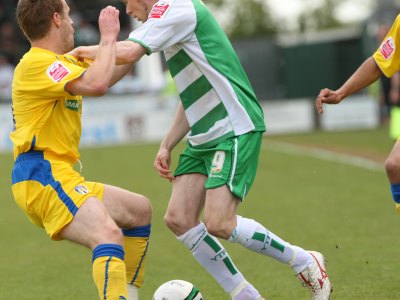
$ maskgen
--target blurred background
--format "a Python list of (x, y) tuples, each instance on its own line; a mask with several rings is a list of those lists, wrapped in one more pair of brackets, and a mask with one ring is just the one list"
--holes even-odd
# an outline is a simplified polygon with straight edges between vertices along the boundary
[[(317, 116), (312, 103), (321, 89), (327, 87), (336, 89), (350, 76), (363, 61), (375, 51), (399, 12), (400, 0), (245, 0), (204, 0), (205, 4), (212, 10), (231, 40), (265, 111), (267, 125), (270, 133), (304, 132), (319, 129), (327, 130), (372, 128), (390, 124), (390, 111), (399, 101), (390, 97), (391, 80), (384, 78), (366, 90), (333, 109), (329, 107), (323, 116)], [(84, 117), (83, 145), (157, 140), (164, 134), (177, 103), (177, 97), (162, 55), (154, 54), (141, 60), (130, 74), (110, 89), (108, 95), (95, 102), (87, 101), (88, 110), (97, 112)], [(0, 5), (0, 150), (11, 150), (11, 145), (7, 135), (12, 128), (10, 112), (12, 74), (15, 66), (23, 54), (29, 50), (29, 45), (16, 24), (15, 11), (17, 0), (1, 0)], [(99, 39), (97, 18), (102, 7), (112, 4), (120, 9), (121, 28), (120, 39), (126, 39), (133, 28), (139, 25), (126, 15), (124, 4), (115, 0), (69, 0), (75, 31), (75, 46), (97, 44)], [(396, 138), (399, 130), (392, 128), (391, 137)]]

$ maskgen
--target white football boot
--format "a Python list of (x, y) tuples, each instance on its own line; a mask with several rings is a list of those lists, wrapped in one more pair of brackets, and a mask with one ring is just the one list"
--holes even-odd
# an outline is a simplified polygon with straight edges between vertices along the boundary
[(297, 275), (297, 278), (301, 281), (302, 285), (306, 287), (310, 290), (313, 300), (329, 300), (332, 290), (332, 286), (328, 277), (326, 270), (324, 257), (321, 253), (313, 251), (309, 251), (315, 261), (309, 266)]

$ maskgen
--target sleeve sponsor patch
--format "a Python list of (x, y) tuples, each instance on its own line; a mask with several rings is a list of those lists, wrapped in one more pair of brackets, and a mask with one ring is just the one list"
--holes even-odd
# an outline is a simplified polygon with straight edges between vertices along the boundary
[(59, 61), (57, 61), (48, 67), (47, 71), (47, 75), (55, 82), (59, 82), (63, 79), (69, 74), (72, 72)]
[(168, 10), (170, 6), (170, 3), (167, 1), (158, 1), (153, 7), (149, 15), (149, 19), (153, 18), (154, 19), (159, 19), (163, 17)]
[(380, 52), (385, 59), (387, 60), (391, 58), (395, 51), (395, 46), (394, 41), (392, 37), (388, 37), (388, 38), (384, 40), (380, 47)]

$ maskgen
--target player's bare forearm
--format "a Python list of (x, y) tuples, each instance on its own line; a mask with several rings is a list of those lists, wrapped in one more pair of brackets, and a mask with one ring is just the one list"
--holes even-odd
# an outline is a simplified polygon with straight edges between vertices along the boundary
[(78, 94), (90, 96), (99, 96), (104, 95), (110, 85), (111, 77), (113, 73), (113, 69), (115, 65), (115, 41), (108, 40), (110, 41), (100, 41), (100, 45), (98, 53), (96, 57), (91, 65), (83, 75), (83, 76), (73, 81), (67, 85), (67, 89), (70, 93), (74, 94)]
[[(79, 50), (73, 51), (69, 54), (75, 55), (79, 58), (85, 57), (84, 58), (93, 60), (93, 62), (84, 74), (80, 77), (72, 81), (66, 85), (66, 89), (73, 94), (96, 96), (101, 96), (106, 92), (110, 84), (114, 70), (116, 59), (116, 39), (120, 29), (119, 18), (119, 11), (113, 7), (109, 6), (102, 10), (99, 17), (99, 26), (101, 34), (99, 45), (95, 46), (84, 47), (80, 53), (73, 53)], [(95, 57), (93, 57), (93, 52), (96, 52)]]
[(172, 126), (160, 144), (160, 148), (156, 157), (154, 164), (154, 166), (160, 176), (167, 179), (171, 182), (175, 179), (172, 173), (170, 168), (171, 158), (171, 153), (174, 147), (182, 140), (185, 135), (189, 132), (190, 128), (185, 115), (183, 107), (180, 101)]
[(133, 64), (137, 62), (142, 56), (146, 54), (146, 49), (141, 45), (135, 42), (128, 40), (124, 41), (121, 41), (117, 43), (117, 64)]
[(184, 112), (183, 106), (181, 102), (179, 102), (178, 106), (173, 123), (171, 127), (161, 143), (160, 148), (164, 148), (169, 150), (167, 151), (172, 151), (172, 150), (186, 135), (189, 131), (190, 129), (186, 116)]
[[(101, 62), (102, 65), (106, 65), (103, 68), (110, 72), (111, 75), (114, 68), (114, 67), (116, 59), (115, 49), (116, 45), (116, 40), (114, 39), (101, 39), (100, 41), (95, 59), (95, 61)], [(97, 74), (101, 74), (103, 73), (99, 73)]]
[(364, 88), (368, 86), (380, 78), (382, 74), (382, 72), (374, 61), (373, 57), (370, 57), (366, 60), (365, 60), (352, 76), (345, 82), (342, 87), (337, 90), (337, 92), (342, 100), (343, 99), (353, 94), (358, 92)]

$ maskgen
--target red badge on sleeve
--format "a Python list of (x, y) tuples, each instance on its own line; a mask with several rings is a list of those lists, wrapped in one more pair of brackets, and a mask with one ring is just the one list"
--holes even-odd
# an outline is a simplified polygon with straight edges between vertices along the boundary
[(388, 37), (381, 45), (380, 50), (380, 52), (385, 59), (388, 60), (392, 56), (395, 51), (395, 46), (394, 41), (392, 37)]
[(63, 65), (60, 61), (57, 61), (52, 64), (52, 65), (48, 67), (47, 71), (47, 75), (55, 82), (59, 82), (69, 74), (70, 74), (70, 70)]
[(147, 19), (155, 18), (153, 19), (158, 19), (162, 18), (170, 6), (170, 3), (166, 1), (158, 1), (153, 7), (149, 15), (149, 18)]

